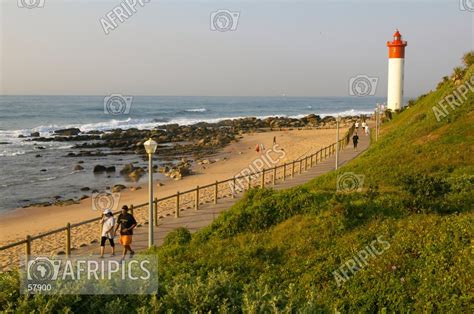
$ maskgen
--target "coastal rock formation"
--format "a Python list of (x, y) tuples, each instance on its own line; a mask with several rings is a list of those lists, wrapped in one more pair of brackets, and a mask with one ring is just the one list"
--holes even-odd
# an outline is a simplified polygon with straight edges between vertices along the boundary
[(99, 173), (106, 172), (107, 168), (105, 166), (101, 165), (96, 165), (95, 167), (94, 165), (93, 173)]
[(80, 171), (85, 169), (80, 165), (79, 164), (75, 166), (73, 170), (76, 171)]
[(116, 184), (118, 185), (114, 185), (112, 188), (112, 192), (115, 193), (121, 192), (122, 190), (126, 189), (126, 186), (125, 186), (121, 184)]
[(58, 135), (67, 136), (74, 136), (79, 135), (80, 131), (81, 133), (80, 129), (76, 128), (66, 128), (68, 129), (64, 129), (56, 130), (54, 133)]

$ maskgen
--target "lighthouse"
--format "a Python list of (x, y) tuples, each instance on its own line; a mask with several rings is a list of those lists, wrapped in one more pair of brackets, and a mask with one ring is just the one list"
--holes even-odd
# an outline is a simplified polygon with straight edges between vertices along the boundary
[(407, 41), (402, 41), (402, 37), (400, 33), (397, 29), (393, 36), (393, 40), (387, 42), (387, 46), (389, 50), (388, 84), (387, 103), (387, 108), (393, 111), (401, 108), (403, 104), (404, 73), (405, 48), (407, 45)]

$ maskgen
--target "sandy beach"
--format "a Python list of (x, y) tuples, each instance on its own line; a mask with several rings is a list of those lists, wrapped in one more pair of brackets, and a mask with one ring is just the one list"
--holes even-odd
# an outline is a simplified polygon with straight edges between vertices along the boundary
[[(335, 141), (335, 129), (296, 130), (266, 132), (245, 134), (239, 141), (232, 143), (213, 156), (207, 157), (212, 163), (204, 164), (193, 163), (193, 174), (178, 181), (170, 180), (162, 181), (163, 185), (158, 187), (155, 181), (155, 195), (159, 198), (174, 194), (178, 191), (183, 191), (215, 182), (217, 180), (222, 180), (230, 178), (249, 166), (256, 159), (263, 155), (255, 151), (256, 144), (263, 144), (267, 150), (271, 149), (274, 137), (280, 148), (284, 150), (285, 154), (279, 158), (277, 164), (281, 164), (314, 152)], [(91, 198), (82, 201), (78, 204), (67, 206), (33, 207), (16, 209), (1, 215), (0, 226), (0, 245), (23, 239), (28, 235), (34, 235), (54, 229), (63, 227), (68, 223), (75, 223), (100, 216), (98, 212), (92, 210)], [(98, 235), (98, 224), (88, 224), (72, 229), (72, 247), (77, 247), (91, 243)], [(32, 253), (54, 253), (62, 248), (65, 237), (61, 234), (55, 234), (34, 242)], [(137, 187), (137, 185), (131, 185), (125, 190), (121, 192), (119, 206), (135, 204), (141, 204), (147, 202), (148, 192), (147, 184), (142, 184), (141, 189), (131, 191), (131, 187)], [(3, 267), (10, 259), (24, 253), (24, 245), (1, 252), (0, 263)], [(144, 223), (146, 219), (146, 210), (138, 210), (134, 213), (139, 223)], [(160, 204), (158, 215), (167, 215), (172, 214), (166, 211), (167, 201)], [(340, 134), (344, 134), (349, 125), (341, 127)], [(183, 199), (183, 207), (186, 208), (186, 199)], [(212, 195), (203, 195), (203, 199)]]

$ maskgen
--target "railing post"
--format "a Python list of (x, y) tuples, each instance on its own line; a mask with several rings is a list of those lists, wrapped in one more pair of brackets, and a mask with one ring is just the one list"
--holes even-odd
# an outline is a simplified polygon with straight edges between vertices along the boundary
[(272, 182), (274, 186), (276, 183), (277, 169), (276, 165), (273, 169), (273, 176), (272, 181), (274, 182)]
[(217, 179), (215, 183), (214, 196), (214, 204), (217, 204), (218, 194), (218, 182)]
[(27, 234), (26, 239), (25, 252), (27, 256), (27, 259), (31, 254), (31, 244), (32, 242), (31, 237), (32, 236), (28, 235)]
[(66, 228), (66, 256), (69, 257), (71, 253), (71, 224), (69, 223), (67, 223)]
[(199, 184), (196, 188), (195, 195), (195, 210), (197, 211), (199, 208), (199, 202), (200, 204), (199, 197)]
[(158, 226), (158, 198), (155, 197), (154, 202), (154, 222), (155, 226)]
[(261, 181), (261, 188), (264, 188), (265, 186), (265, 169), (262, 170)]
[(283, 181), (286, 181), (286, 168), (287, 164), (285, 163), (284, 162), (283, 169)]
[(176, 206), (175, 217), (178, 218), (179, 218), (180, 212), (180, 192), (178, 191), (176, 195)]
[(304, 170), (307, 171), (308, 167), (308, 156), (305, 157)]
[(251, 188), (251, 176), (249, 173), (248, 178), (248, 190), (252, 189)]
[(300, 158), (299, 163), (299, 170), (298, 174), (301, 174), (302, 172), (302, 161)]
[(231, 190), (232, 198), (235, 198), (236, 190), (236, 180), (235, 175), (232, 180), (233, 188), (232, 192)]
[(291, 178), (294, 178), (295, 166), (295, 161), (293, 161), (292, 164)]

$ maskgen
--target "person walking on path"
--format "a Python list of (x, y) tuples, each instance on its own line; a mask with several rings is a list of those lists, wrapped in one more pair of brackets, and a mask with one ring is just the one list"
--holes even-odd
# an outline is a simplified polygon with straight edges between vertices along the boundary
[(362, 127), (365, 131), (365, 129), (367, 125), (367, 124), (364, 120), (362, 123)]
[(365, 128), (365, 135), (368, 136), (370, 135), (370, 130), (368, 125), (366, 125)]
[(122, 208), (122, 212), (119, 216), (117, 220), (117, 226), (115, 232), (120, 227), (120, 243), (123, 247), (123, 251), (122, 260), (125, 258), (127, 251), (130, 252), (130, 258), (136, 253), (132, 250), (131, 246), (133, 234), (133, 229), (138, 225), (133, 215), (128, 212), (128, 206), (124, 205)]
[(359, 128), (359, 121), (356, 121), (355, 125), (355, 129), (358, 130)]
[(277, 144), (276, 143), (276, 136), (274, 136), (273, 139), (273, 145)]
[(114, 241), (115, 231), (114, 233), (115, 219), (112, 213), (109, 209), (106, 209), (103, 213), (103, 217), (101, 221), (101, 232), (100, 253), (100, 257), (103, 258), (105, 249), (105, 244), (107, 240), (108, 240), (112, 249), (111, 257), (115, 255), (115, 245)]
[(354, 150), (357, 151), (357, 146), (359, 138), (357, 134), (357, 131), (353, 136), (352, 138), (353, 142)]

